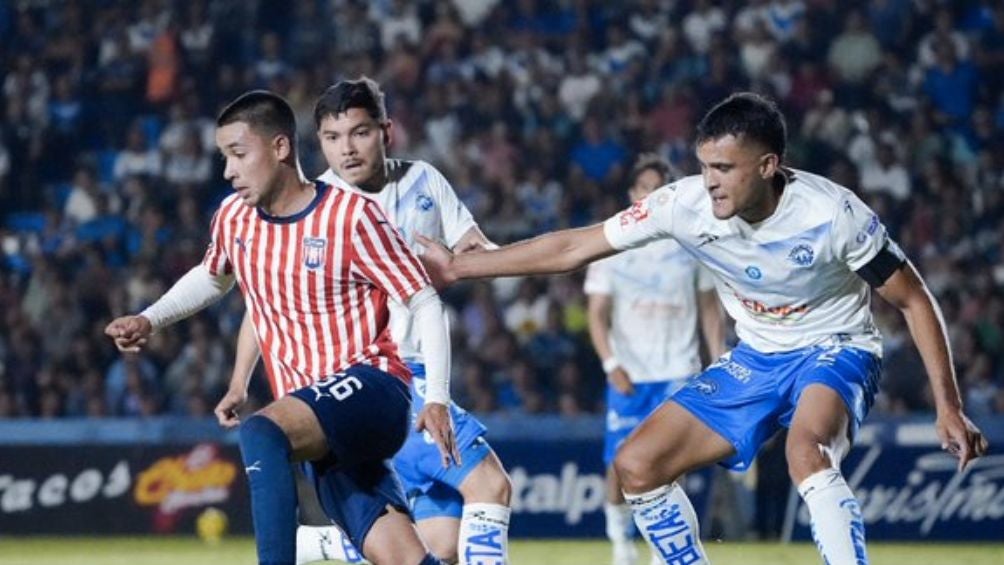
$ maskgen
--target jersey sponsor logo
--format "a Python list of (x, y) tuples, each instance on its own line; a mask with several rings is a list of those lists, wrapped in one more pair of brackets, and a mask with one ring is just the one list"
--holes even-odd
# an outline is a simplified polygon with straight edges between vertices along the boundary
[(751, 279), (756, 280), (760, 280), (763, 275), (761, 270), (757, 266), (751, 265), (746, 267), (745, 272), (747, 276)]
[(304, 266), (309, 270), (316, 270), (323, 267), (327, 240), (326, 238), (317, 238), (305, 237), (303, 241), (303, 248)]
[(794, 247), (788, 255), (788, 260), (797, 265), (803, 267), (811, 265), (814, 259), (814, 251), (812, 247), (806, 244), (801, 244)]
[(619, 220), (622, 227), (630, 225), (634, 223), (638, 223), (648, 218), (650, 212), (646, 205), (644, 200), (633, 203), (630, 208), (620, 213)]
[(426, 212), (431, 211), (434, 207), (434, 202), (431, 197), (423, 193), (417, 196), (416, 201), (416, 207), (419, 211)]
[(769, 306), (757, 300), (745, 297), (733, 292), (734, 296), (739, 302), (752, 316), (752, 317), (772, 322), (789, 322), (799, 318), (810, 310), (809, 304), (793, 304), (774, 306)]

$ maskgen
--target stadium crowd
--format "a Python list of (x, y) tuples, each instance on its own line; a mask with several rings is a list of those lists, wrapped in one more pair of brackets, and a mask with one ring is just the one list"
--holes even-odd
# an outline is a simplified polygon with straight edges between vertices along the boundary
[[(325, 169), (315, 138), (312, 114), (314, 98), (335, 80), (366, 74), (382, 83), (394, 123), (392, 156), (429, 160), (444, 172), (489, 237), (500, 244), (561, 227), (582, 226), (604, 219), (626, 205), (625, 172), (636, 154), (655, 150), (685, 175), (697, 172), (691, 140), (696, 121), (708, 107), (735, 90), (750, 89), (774, 96), (786, 113), (791, 140), (787, 163), (828, 176), (863, 195), (922, 271), (943, 307), (969, 414), (1004, 413), (1004, 6), (1001, 2), (916, 0), (593, 1), (589, 0), (389, 0), (229, 1), (11, 0), (0, 4), (0, 262), (0, 417), (207, 416), (227, 385), (243, 305), (235, 292), (207, 314), (157, 334), (142, 354), (119, 355), (102, 331), (112, 317), (141, 310), (203, 256), (213, 209), (228, 192), (213, 143), (214, 117), (223, 104), (252, 87), (283, 94), (297, 110), (305, 172), (313, 178)], [(462, 285), (445, 293), (454, 317), (454, 398), (476, 412), (587, 414), (601, 410), (603, 373), (588, 343), (581, 273), (549, 279), (510, 279)], [(923, 368), (899, 315), (878, 300), (878, 322), (885, 335), (885, 370), (878, 410), (895, 414), (931, 409)], [(262, 400), (267, 390), (260, 378), (254, 392)]]

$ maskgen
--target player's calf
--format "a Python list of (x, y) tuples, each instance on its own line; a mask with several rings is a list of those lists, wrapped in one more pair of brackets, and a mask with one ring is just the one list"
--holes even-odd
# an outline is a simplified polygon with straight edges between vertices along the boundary
[(296, 501), (295, 480), (289, 462), (292, 451), (290, 443), (282, 429), (269, 418), (255, 414), (240, 426), (240, 448), (250, 489), (252, 515), (259, 562), (263, 565), (292, 565), (295, 559)]

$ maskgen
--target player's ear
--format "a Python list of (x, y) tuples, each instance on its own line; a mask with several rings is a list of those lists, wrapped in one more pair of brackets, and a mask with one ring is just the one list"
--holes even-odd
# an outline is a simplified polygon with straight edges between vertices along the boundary
[(765, 181), (773, 178), (779, 170), (781, 165), (779, 156), (775, 153), (766, 153), (761, 159), (759, 170), (760, 175)]
[(383, 143), (386, 148), (391, 147), (393, 139), (393, 120), (388, 119), (380, 125), (383, 135)]
[(285, 160), (291, 156), (293, 152), (293, 148), (292, 143), (289, 137), (280, 133), (273, 138), (273, 150), (275, 153), (277, 160), (281, 161)]

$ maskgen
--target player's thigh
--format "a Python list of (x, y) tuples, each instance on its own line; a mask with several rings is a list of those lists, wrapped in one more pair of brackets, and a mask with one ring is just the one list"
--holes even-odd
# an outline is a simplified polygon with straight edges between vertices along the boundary
[(688, 410), (673, 400), (664, 403), (634, 430), (617, 452), (615, 460), (615, 469), (624, 489), (634, 493), (640, 488), (652, 488), (675, 480), (685, 472), (717, 462), (734, 454), (735, 450), (732, 444), (705, 424)]
[(417, 520), (416, 525), (422, 539), (436, 557), (448, 563), (453, 563), (457, 562), (458, 543), (460, 528), (460, 519), (447, 516), (437, 516)]
[(792, 479), (797, 483), (814, 473), (829, 467), (837, 467), (850, 447), (849, 429), (851, 417), (845, 401), (837, 391), (823, 383), (814, 383), (805, 387), (798, 400), (786, 442), (786, 455)]
[(324, 456), (328, 449), (326, 438), (321, 426), (313, 410), (304, 401), (292, 396), (286, 396), (268, 405), (260, 410), (258, 414), (267, 417), (275, 423), (282, 429), (290, 443), (294, 460), (298, 461), (316, 459)]
[(425, 545), (419, 536), (416, 528), (408, 514), (388, 505), (387, 511), (374, 522), (363, 542), (363, 555), (374, 565), (400, 565), (410, 563), (420, 563), (428, 551)]
[(489, 503), (509, 506), (512, 488), (510, 479), (497, 455), (486, 443), (483, 447), (487, 452), (480, 461), (463, 479), (457, 487), (464, 499), (465, 504), (476, 503)]

